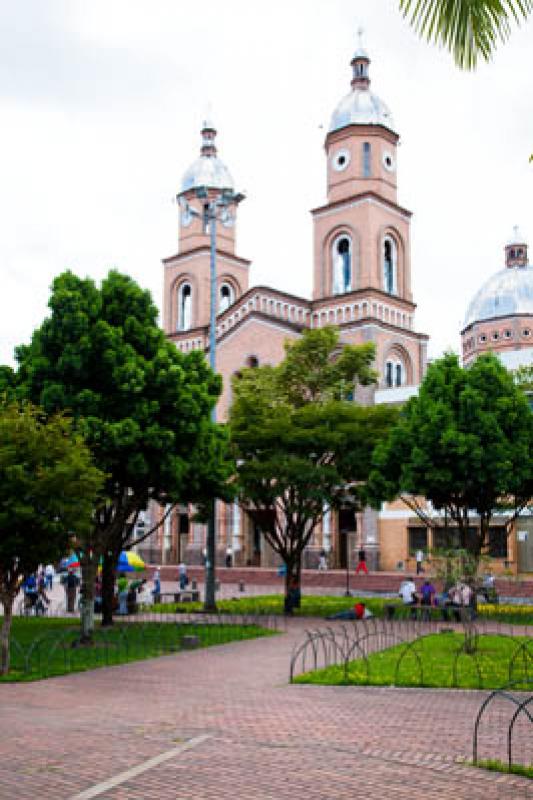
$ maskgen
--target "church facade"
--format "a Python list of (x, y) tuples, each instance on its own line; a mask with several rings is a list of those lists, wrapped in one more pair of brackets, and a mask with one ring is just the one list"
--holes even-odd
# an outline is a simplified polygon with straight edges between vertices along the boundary
[[(217, 408), (217, 419), (226, 420), (231, 400), (231, 377), (244, 367), (276, 364), (284, 358), (284, 341), (300, 337), (304, 329), (333, 324), (340, 328), (341, 342), (348, 344), (375, 343), (378, 385), (358, 390), (357, 400), (364, 403), (402, 403), (415, 393), (426, 371), (428, 336), (415, 330), (415, 306), (411, 284), (410, 239), (411, 212), (399, 204), (396, 167), (399, 137), (389, 107), (371, 90), (369, 55), (361, 46), (352, 57), (350, 89), (334, 109), (325, 141), (327, 201), (313, 209), (313, 289), (311, 298), (297, 297), (272, 287), (250, 285), (250, 261), (236, 253), (237, 204), (223, 205), (216, 221), (216, 369), (223, 379), (223, 392)], [(164, 260), (163, 326), (168, 337), (183, 352), (209, 349), (210, 291), (210, 232), (206, 212), (210, 203), (220, 197), (235, 198), (235, 189), (231, 174), (217, 153), (215, 126), (209, 120), (203, 124), (200, 155), (184, 173), (178, 197), (180, 208), (178, 252)], [(397, 503), (385, 506), (379, 514), (369, 509), (357, 516), (350, 510), (327, 514), (305, 554), (304, 566), (315, 566), (321, 549), (328, 551), (330, 566), (341, 568), (353, 565), (358, 547), (364, 546), (371, 569), (408, 569), (413, 551), (438, 545), (409, 510)], [(276, 566), (277, 558), (251, 520), (236, 505), (217, 504), (217, 561), (222, 564), (229, 547), (236, 565)], [(190, 508), (182, 507), (169, 517), (150, 543), (148, 558), (165, 563), (201, 563), (205, 546), (205, 526), (193, 521)], [(473, 328), (478, 324), (474, 312), (463, 333), (463, 350), (467, 361)]]

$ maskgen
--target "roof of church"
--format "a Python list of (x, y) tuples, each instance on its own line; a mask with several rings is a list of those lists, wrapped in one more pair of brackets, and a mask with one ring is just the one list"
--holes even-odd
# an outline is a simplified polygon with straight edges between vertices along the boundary
[(390, 109), (381, 99), (367, 88), (356, 87), (341, 100), (335, 109), (331, 117), (329, 128), (330, 133), (352, 124), (360, 124), (381, 125), (394, 131), (394, 122)]
[(198, 188), (235, 190), (233, 179), (228, 169), (218, 156), (215, 144), (216, 130), (212, 122), (207, 120), (203, 122), (202, 132), (202, 141), (201, 154), (184, 173), (181, 184), (180, 193)]
[(367, 52), (362, 43), (362, 28), (359, 32), (360, 39), (359, 45), (354, 54), (351, 63), (353, 69), (352, 90), (341, 99), (332, 114), (328, 132), (333, 132), (353, 124), (368, 125), (381, 125), (395, 132), (393, 119), (390, 109), (377, 95), (370, 91), (370, 79), (368, 70), (370, 59)]
[(477, 292), (468, 307), (464, 322), (464, 329), (476, 322), (513, 315), (533, 315), (533, 265), (526, 266), (506, 267), (490, 277)]

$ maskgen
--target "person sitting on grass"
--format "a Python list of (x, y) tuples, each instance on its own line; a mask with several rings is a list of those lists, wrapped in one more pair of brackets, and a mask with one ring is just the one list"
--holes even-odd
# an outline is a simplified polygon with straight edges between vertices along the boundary
[(361, 601), (357, 601), (354, 605), (352, 609), (347, 609), (326, 617), (326, 619), (331, 620), (339, 619), (346, 620), (359, 620), (372, 617), (373, 615)]

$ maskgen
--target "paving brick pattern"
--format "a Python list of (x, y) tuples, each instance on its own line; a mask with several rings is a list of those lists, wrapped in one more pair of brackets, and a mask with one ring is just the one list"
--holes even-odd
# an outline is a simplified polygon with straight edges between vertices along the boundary
[(331, 800), (347, 798), (451, 798), (532, 800), (533, 786), (524, 779), (476, 770), (457, 763), (457, 757), (469, 758), (473, 720), (485, 693), (381, 688), (299, 686), (287, 684), (291, 649), (302, 638), (305, 622), (291, 619), (284, 635), (163, 657), (158, 659), (67, 676), (40, 683), (0, 685), (0, 799), (68, 798), (204, 733), (210, 737), (195, 747), (98, 796), (110, 800), (204, 800), (249, 799)]

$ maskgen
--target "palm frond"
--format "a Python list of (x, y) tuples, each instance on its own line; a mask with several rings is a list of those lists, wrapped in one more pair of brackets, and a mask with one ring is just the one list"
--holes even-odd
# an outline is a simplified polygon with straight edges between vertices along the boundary
[(517, 24), (526, 19), (533, 9), (533, 0), (399, 0), (400, 10), (418, 34), (429, 41), (443, 46), (451, 52), (456, 63), (461, 69), (472, 70), (477, 66), (478, 59), (490, 60), (499, 42), (506, 42), (511, 32), (513, 24)]

